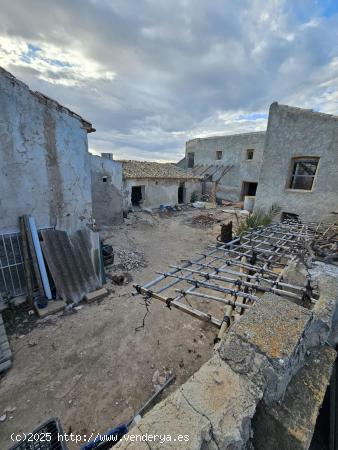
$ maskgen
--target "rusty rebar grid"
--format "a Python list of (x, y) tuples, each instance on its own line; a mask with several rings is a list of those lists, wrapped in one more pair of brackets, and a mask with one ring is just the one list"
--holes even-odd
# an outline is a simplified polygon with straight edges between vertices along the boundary
[[(200, 319), (209, 322), (225, 331), (235, 319), (259, 299), (259, 294), (270, 292), (297, 301), (303, 301), (305, 296), (309, 295), (309, 286), (293, 285), (282, 280), (288, 263), (304, 258), (309, 250), (309, 244), (315, 239), (321, 239), (333, 228), (338, 230), (334, 224), (300, 223), (289, 221), (262, 227), (248, 231), (241, 239), (237, 238), (226, 244), (218, 244), (209, 246), (210, 250), (194, 259), (187, 259), (184, 264), (168, 266), (173, 270), (160, 273), (160, 276), (143, 286), (135, 285), (136, 293), (165, 302), (169, 308), (173, 307)], [(205, 299), (225, 305), (223, 318), (219, 319), (190, 305), (188, 299)], [(181, 300), (185, 300), (190, 306), (185, 305)], [(175, 294), (170, 296), (172, 288)], [(220, 295), (213, 295), (216, 290)]]

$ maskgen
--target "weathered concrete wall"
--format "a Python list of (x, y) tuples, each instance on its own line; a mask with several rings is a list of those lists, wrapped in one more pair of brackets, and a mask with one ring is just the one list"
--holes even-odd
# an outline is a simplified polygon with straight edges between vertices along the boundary
[(110, 160), (108, 158), (90, 155), (91, 168), (93, 215), (95, 221), (98, 226), (108, 226), (123, 223), (123, 209), (122, 186), (122, 163)]
[(67, 110), (51, 100), (32, 92), (25, 84), (17, 80), (5, 71), (0, 70), (0, 227), (0, 232), (8, 232), (19, 231), (18, 217), (24, 214), (34, 215), (38, 227), (56, 226), (71, 231), (78, 229), (91, 218), (91, 183), (87, 136), (87, 132), (79, 116), (70, 114)]
[(169, 205), (173, 206), (178, 204), (178, 189), (180, 185), (180, 182), (184, 182), (186, 202), (190, 202), (191, 195), (195, 190), (199, 195), (201, 191), (201, 184), (199, 180), (169, 179), (164, 180), (162, 179), (128, 179), (124, 181), (123, 191), (124, 201), (124, 207), (127, 211), (131, 206), (131, 192), (133, 186), (144, 186), (145, 197), (140, 206), (144, 208), (157, 208), (161, 205)]
[[(261, 449), (308, 449), (314, 429), (317, 415), (322, 403), (336, 356), (335, 350), (326, 344), (336, 326), (337, 290), (333, 289), (338, 280), (338, 276), (333, 274), (328, 282), (326, 265), (316, 266), (316, 279), (319, 285), (320, 299), (312, 311), (274, 294), (264, 294), (230, 329), (215, 351), (211, 360), (200, 368), (189, 380), (156, 406), (140, 420), (127, 437), (114, 448), (133, 450), (168, 448), (172, 449), (209, 450), (223, 449), (234, 450), (253, 448)], [(169, 437), (164, 442), (160, 442), (159, 435)], [(151, 434), (151, 440), (145, 441)]]
[[(338, 212), (338, 179), (337, 175), (338, 159), (338, 118), (328, 115), (273, 103), (270, 108), (263, 162), (256, 195), (256, 207), (269, 207), (273, 203), (278, 203), (284, 212), (295, 213), (305, 220), (312, 221), (332, 220), (336, 219), (330, 212)], [(316, 176), (312, 190), (310, 191), (288, 189), (289, 174), (291, 167), (291, 157), (311, 156), (320, 158)]]
[(302, 450), (310, 448), (318, 414), (323, 402), (326, 391), (329, 384), (336, 357), (336, 351), (331, 347), (324, 345), (307, 352), (304, 365), (291, 381), (281, 402), (268, 407), (261, 402), (258, 407), (253, 422), (253, 444), (255, 449), (262, 450), (278, 450), (283, 449)]
[[(198, 164), (220, 166), (230, 165), (234, 166), (224, 175), (219, 184), (218, 197), (238, 201), (241, 196), (243, 181), (252, 182), (258, 182), (262, 162), (265, 137), (265, 132), (255, 132), (233, 135), (204, 138), (199, 138), (191, 140), (186, 143), (186, 155), (185, 160), (187, 164), (188, 159), (187, 155), (190, 151), (194, 153), (194, 165)], [(254, 149), (254, 155), (252, 160), (247, 160), (247, 149)], [(221, 160), (216, 160), (216, 151), (223, 151), (223, 156)]]

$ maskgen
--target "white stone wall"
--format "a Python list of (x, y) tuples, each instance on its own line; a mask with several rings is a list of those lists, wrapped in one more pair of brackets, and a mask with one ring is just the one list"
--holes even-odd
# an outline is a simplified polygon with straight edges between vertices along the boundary
[(93, 155), (90, 155), (91, 168), (92, 190), (93, 216), (97, 225), (100, 226), (107, 226), (115, 224), (119, 224), (123, 222), (123, 207), (122, 188), (123, 184), (122, 179), (122, 163), (105, 158)]
[[(241, 196), (243, 182), (258, 182), (262, 162), (265, 137), (265, 132), (253, 132), (242, 134), (204, 138), (199, 138), (191, 140), (186, 143), (186, 164), (188, 160), (187, 154), (192, 151), (195, 155), (194, 161), (195, 165), (202, 164), (206, 166), (211, 165), (230, 165), (234, 166), (224, 175), (219, 184), (218, 197), (238, 201)], [(247, 160), (247, 149), (254, 149), (254, 156), (252, 160)], [(221, 160), (216, 160), (216, 151), (223, 151), (223, 156)], [(211, 172), (216, 169), (210, 169)]]
[(14, 79), (6, 72), (2, 70), (0, 76), (0, 233), (17, 231), (19, 227), (18, 217), (27, 213), (34, 216), (38, 227), (56, 226), (71, 231), (78, 229), (91, 219), (92, 212), (91, 203), (91, 183), (87, 136), (87, 132), (80, 118), (69, 113), (55, 102), (48, 100), (31, 92), (25, 84)]
[(124, 199), (124, 207), (127, 211), (131, 205), (131, 192), (133, 186), (144, 186), (145, 198), (141, 205), (144, 208), (159, 208), (160, 205), (168, 205), (175, 206), (178, 202), (178, 189), (181, 181), (185, 183), (186, 193), (186, 201), (190, 202), (191, 193), (196, 190), (200, 195), (201, 189), (201, 185), (200, 181), (179, 179), (168, 180), (156, 179), (128, 179), (124, 181), (123, 193)]
[[(269, 208), (273, 202), (281, 205), (282, 211), (297, 214), (306, 221), (335, 221), (337, 216), (331, 212), (338, 212), (338, 118), (326, 114), (322, 114), (301, 109), (273, 103), (270, 108), (264, 157), (256, 195), (256, 207)], [(312, 191), (290, 190), (288, 186), (292, 157), (312, 156), (320, 158), (314, 185)]]

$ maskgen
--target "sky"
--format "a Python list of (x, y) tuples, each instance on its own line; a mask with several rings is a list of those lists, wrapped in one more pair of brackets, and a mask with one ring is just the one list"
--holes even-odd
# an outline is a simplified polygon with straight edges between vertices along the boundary
[(274, 101), (338, 115), (338, 0), (65, 0), (0, 0), (0, 65), (36, 90), (55, 99), (91, 122), (97, 131), (89, 135), (89, 146), (92, 153), (112, 152), (115, 159), (129, 159), (163, 161), (177, 161), (184, 156), (185, 141), (197, 137), (265, 130), (269, 106)]

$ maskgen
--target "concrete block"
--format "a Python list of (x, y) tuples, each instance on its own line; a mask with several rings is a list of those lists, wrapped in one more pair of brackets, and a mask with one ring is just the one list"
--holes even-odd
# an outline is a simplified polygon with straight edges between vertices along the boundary
[(90, 303), (101, 299), (108, 295), (108, 291), (106, 288), (102, 288), (92, 292), (86, 294), (85, 299), (86, 302)]
[(318, 264), (311, 271), (311, 275), (318, 284), (319, 298), (313, 309), (317, 328), (320, 328), (321, 332), (317, 341), (314, 341), (313, 345), (320, 345), (327, 341), (330, 345), (335, 346), (338, 344), (338, 292), (338, 267), (322, 263)]
[(308, 341), (313, 319), (312, 313), (306, 309), (274, 294), (265, 294), (239, 321), (232, 326), (230, 331), (219, 347), (219, 353), (222, 359), (227, 362), (234, 371), (244, 374), (261, 388), (264, 392), (264, 399), (267, 404), (279, 399), (283, 395), (290, 380), (302, 365), (305, 352), (308, 347)]
[[(165, 441), (165, 448), (179, 449), (227, 449), (231, 450), (244, 449), (250, 436), (250, 423), (256, 409), (257, 404), (262, 397), (262, 393), (257, 386), (245, 377), (236, 373), (216, 355), (207, 363), (183, 385), (166, 399), (155, 406), (138, 424), (138, 431), (144, 434), (161, 435), (171, 436), (172, 441)], [(150, 448), (155, 449), (163, 448), (164, 444), (159, 441), (149, 443)], [(132, 448), (124, 440), (116, 448), (121, 449)], [(178, 435), (185, 436), (183, 441), (177, 442)]]
[(281, 402), (268, 407), (261, 402), (253, 421), (254, 436), (253, 441), (254, 448), (262, 450), (304, 450), (309, 448), (320, 408), (322, 404), (327, 387), (329, 383), (336, 356), (336, 351), (327, 345), (312, 350), (305, 358), (303, 366), (291, 381)]
[(43, 318), (61, 311), (65, 308), (66, 304), (67, 303), (63, 300), (51, 300), (45, 308), (36, 308), (36, 310), (40, 318)]

